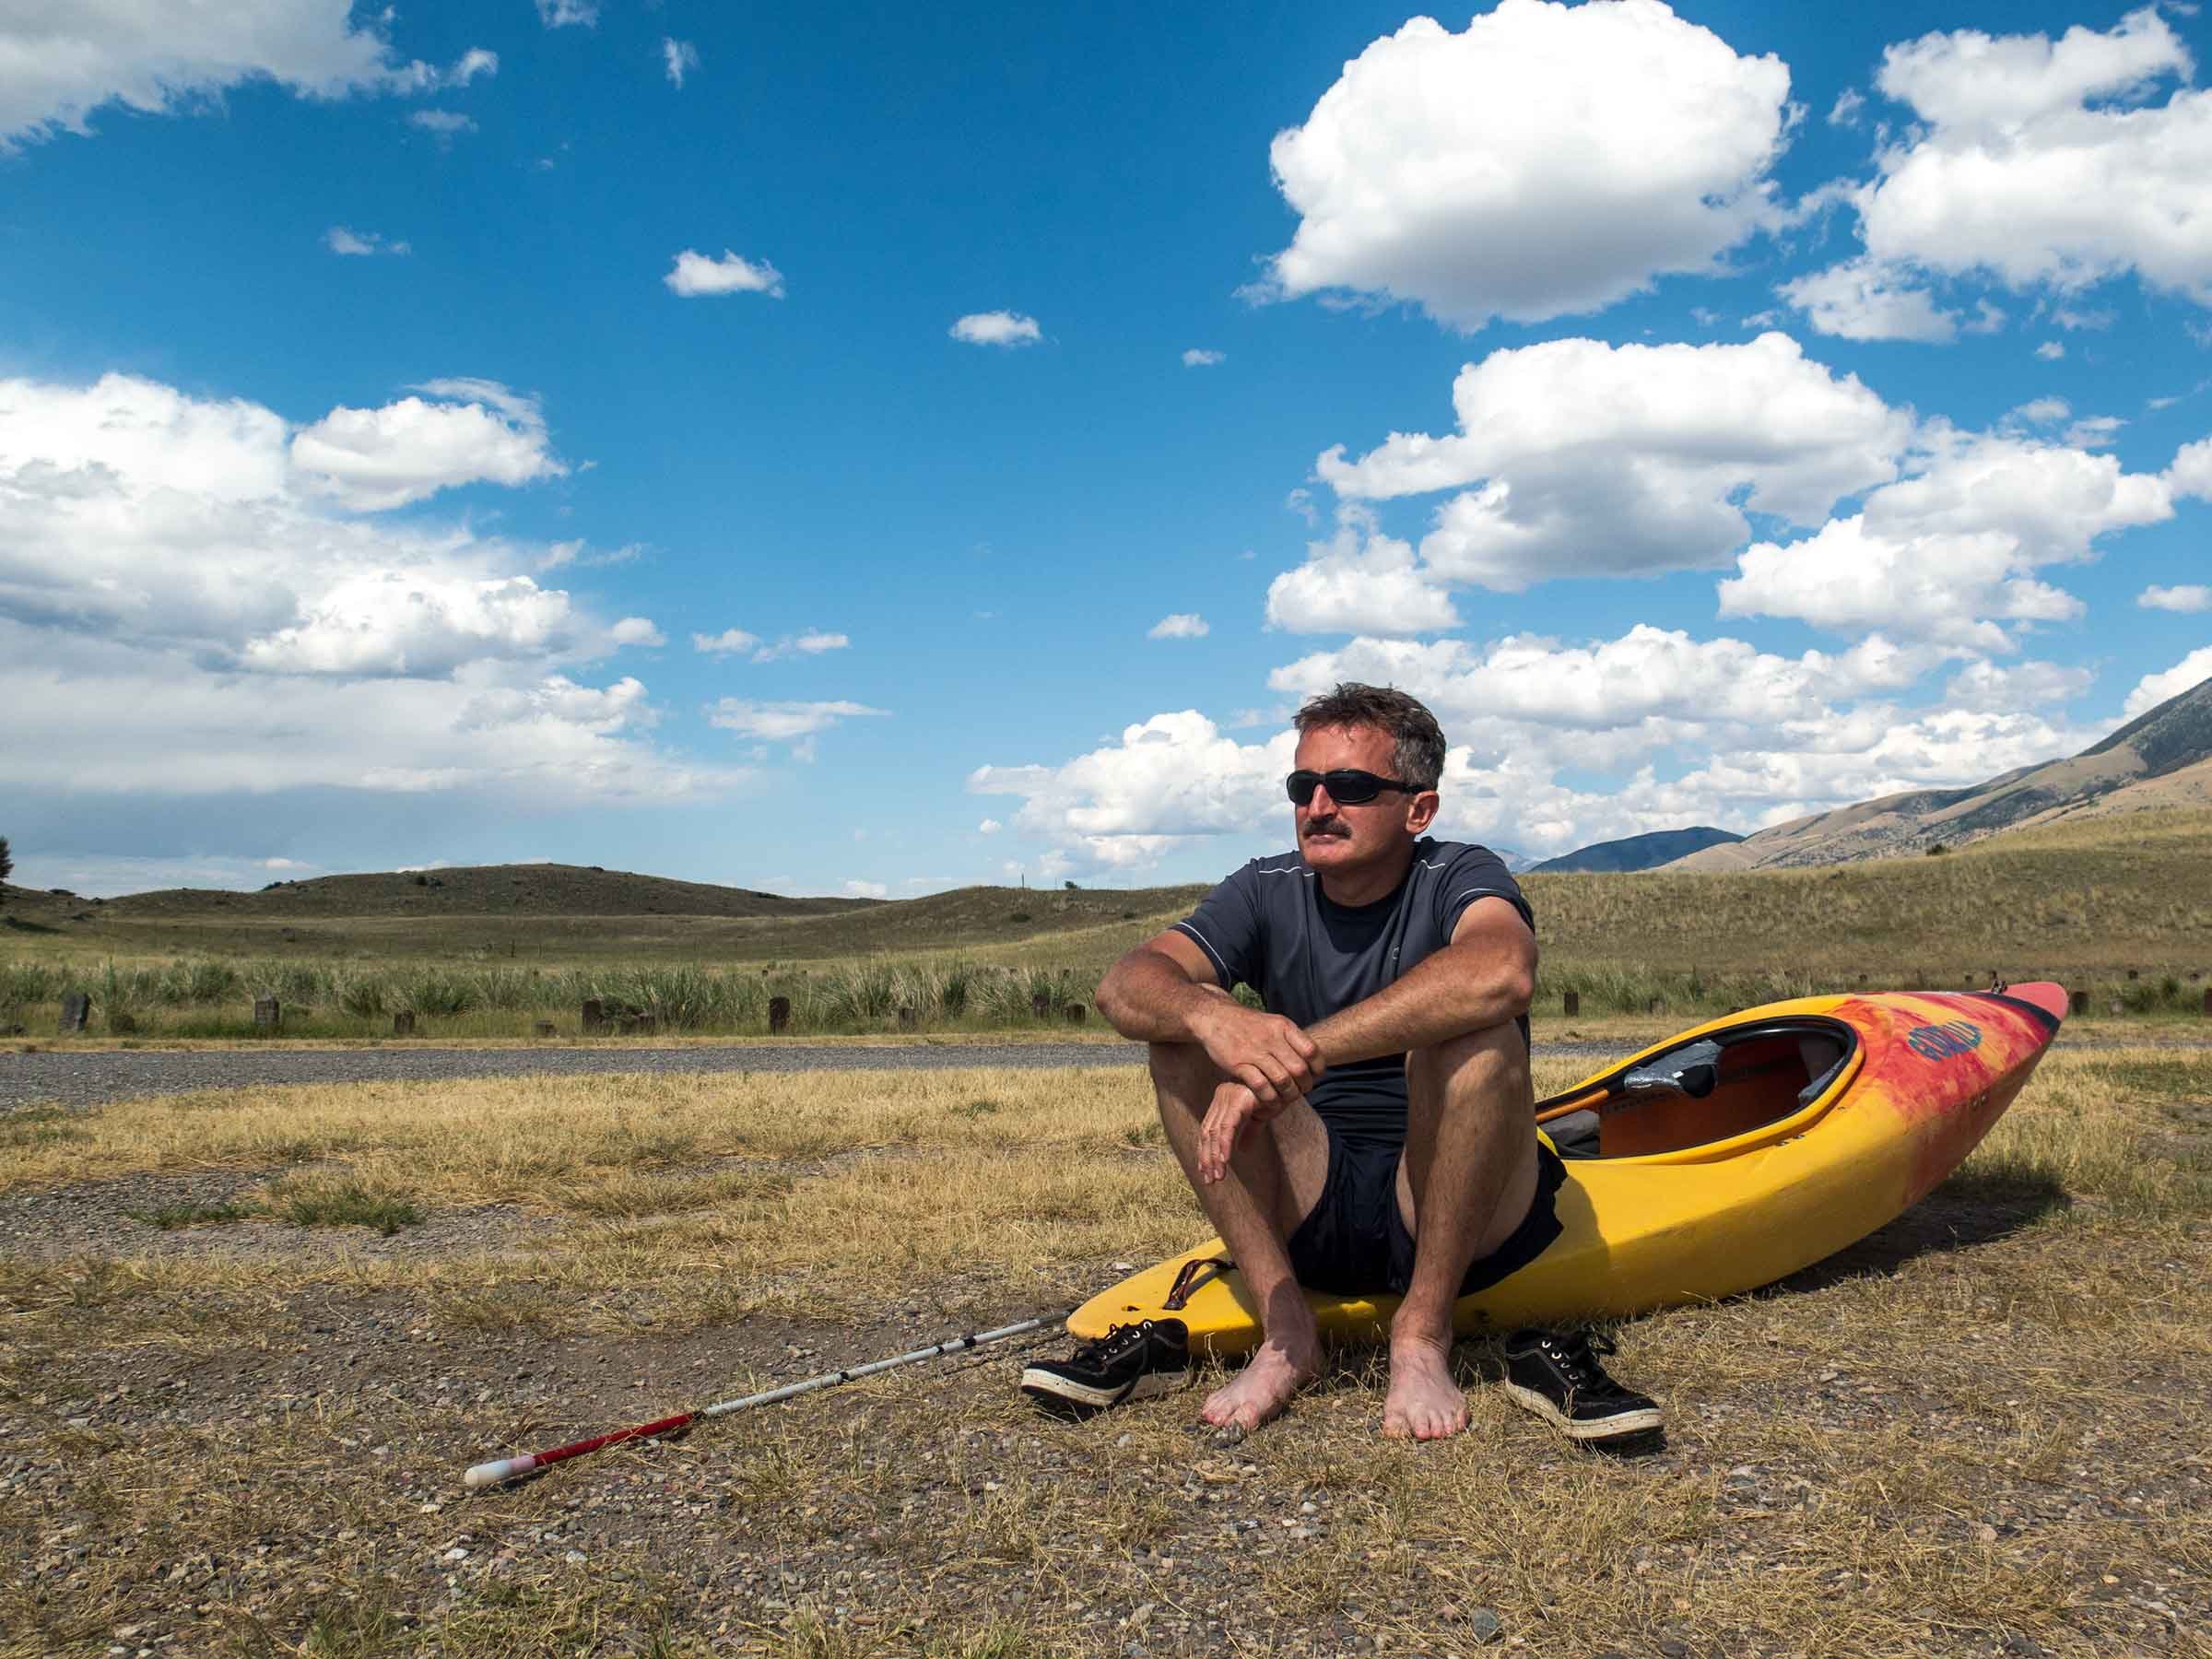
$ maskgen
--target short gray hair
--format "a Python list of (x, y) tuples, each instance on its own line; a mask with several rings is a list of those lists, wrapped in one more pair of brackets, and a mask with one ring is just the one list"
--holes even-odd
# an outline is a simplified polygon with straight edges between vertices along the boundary
[(1436, 719), (1419, 700), (1395, 688), (1346, 681), (1309, 700), (1296, 713), (1294, 724), (1301, 736), (1313, 730), (1360, 725), (1381, 730), (1394, 739), (1394, 762), (1398, 781), (1430, 791), (1438, 787), (1446, 757), (1447, 743)]

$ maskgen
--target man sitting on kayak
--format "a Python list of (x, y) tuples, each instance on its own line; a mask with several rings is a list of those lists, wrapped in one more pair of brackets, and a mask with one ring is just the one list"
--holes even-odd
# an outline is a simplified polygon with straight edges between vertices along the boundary
[[(1488, 849), (1424, 837), (1438, 813), (1446, 741), (1429, 710), (1396, 689), (1344, 683), (1300, 709), (1295, 769), (1288, 779), (1298, 851), (1249, 863), (1208, 894), (1190, 918), (1124, 955), (1097, 990), (1099, 1010), (1125, 1037), (1145, 1041), (1166, 1136), (1257, 1302), (1265, 1340), (1238, 1376), (1204, 1404), (1206, 1421), (1249, 1430), (1277, 1415), (1320, 1368), (1318, 1326), (1300, 1289), (1404, 1295), (1392, 1326), (1384, 1434), (1429, 1441), (1460, 1433), (1469, 1413), (1450, 1365), (1454, 1300), (1529, 1263), (1560, 1233), (1553, 1201), (1564, 1171), (1534, 1126), (1527, 1019), (1537, 955), (1531, 911), (1511, 874)], [(1606, 1379), (1584, 1338), (1530, 1335), (1508, 1347), (1515, 1395), (1585, 1440), (1657, 1427), (1656, 1408)], [(1247, 1008), (1230, 994), (1241, 982), (1259, 992), (1267, 1011)]]

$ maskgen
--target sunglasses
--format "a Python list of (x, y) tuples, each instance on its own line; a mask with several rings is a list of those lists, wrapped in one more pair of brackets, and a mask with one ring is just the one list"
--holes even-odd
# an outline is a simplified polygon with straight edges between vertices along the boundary
[(1289, 773), (1286, 780), (1287, 794), (1293, 804), (1302, 807), (1311, 804), (1318, 786), (1325, 785), (1331, 800), (1340, 805), (1357, 805), (1371, 802), (1385, 790), (1412, 794), (1420, 792), (1419, 787), (1358, 770), (1334, 771), (1324, 773), (1301, 769)]

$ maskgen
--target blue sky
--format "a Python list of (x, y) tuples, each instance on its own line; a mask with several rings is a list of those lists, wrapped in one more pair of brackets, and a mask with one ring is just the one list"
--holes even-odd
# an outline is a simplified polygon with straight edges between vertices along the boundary
[(542, 0), (376, 11), (325, 0), (241, 0), (216, 18), (92, 0), (67, 15), (0, 3), (0, 689), (16, 710), (0, 779), (20, 880), (98, 893), (412, 865), (554, 858), (798, 892), (912, 893), (986, 879), (1129, 885), (1209, 878), (1286, 841), (1287, 713), (1336, 677), (1394, 680), (1430, 699), (1453, 739), (1445, 830), (1541, 855), (1608, 836), (1706, 821), (1743, 830), (1894, 789), (1969, 781), (2076, 748), (2212, 671), (2212, 100), (2194, 86), (2212, 30), (2182, 8), (1507, 5), (1428, 22), (1377, 6), (791, 10)]

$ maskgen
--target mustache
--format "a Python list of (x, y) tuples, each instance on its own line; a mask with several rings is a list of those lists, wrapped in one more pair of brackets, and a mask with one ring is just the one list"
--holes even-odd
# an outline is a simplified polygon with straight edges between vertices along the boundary
[(1342, 827), (1338, 819), (1331, 818), (1310, 823), (1305, 831), (1305, 839), (1349, 839), (1349, 831)]

